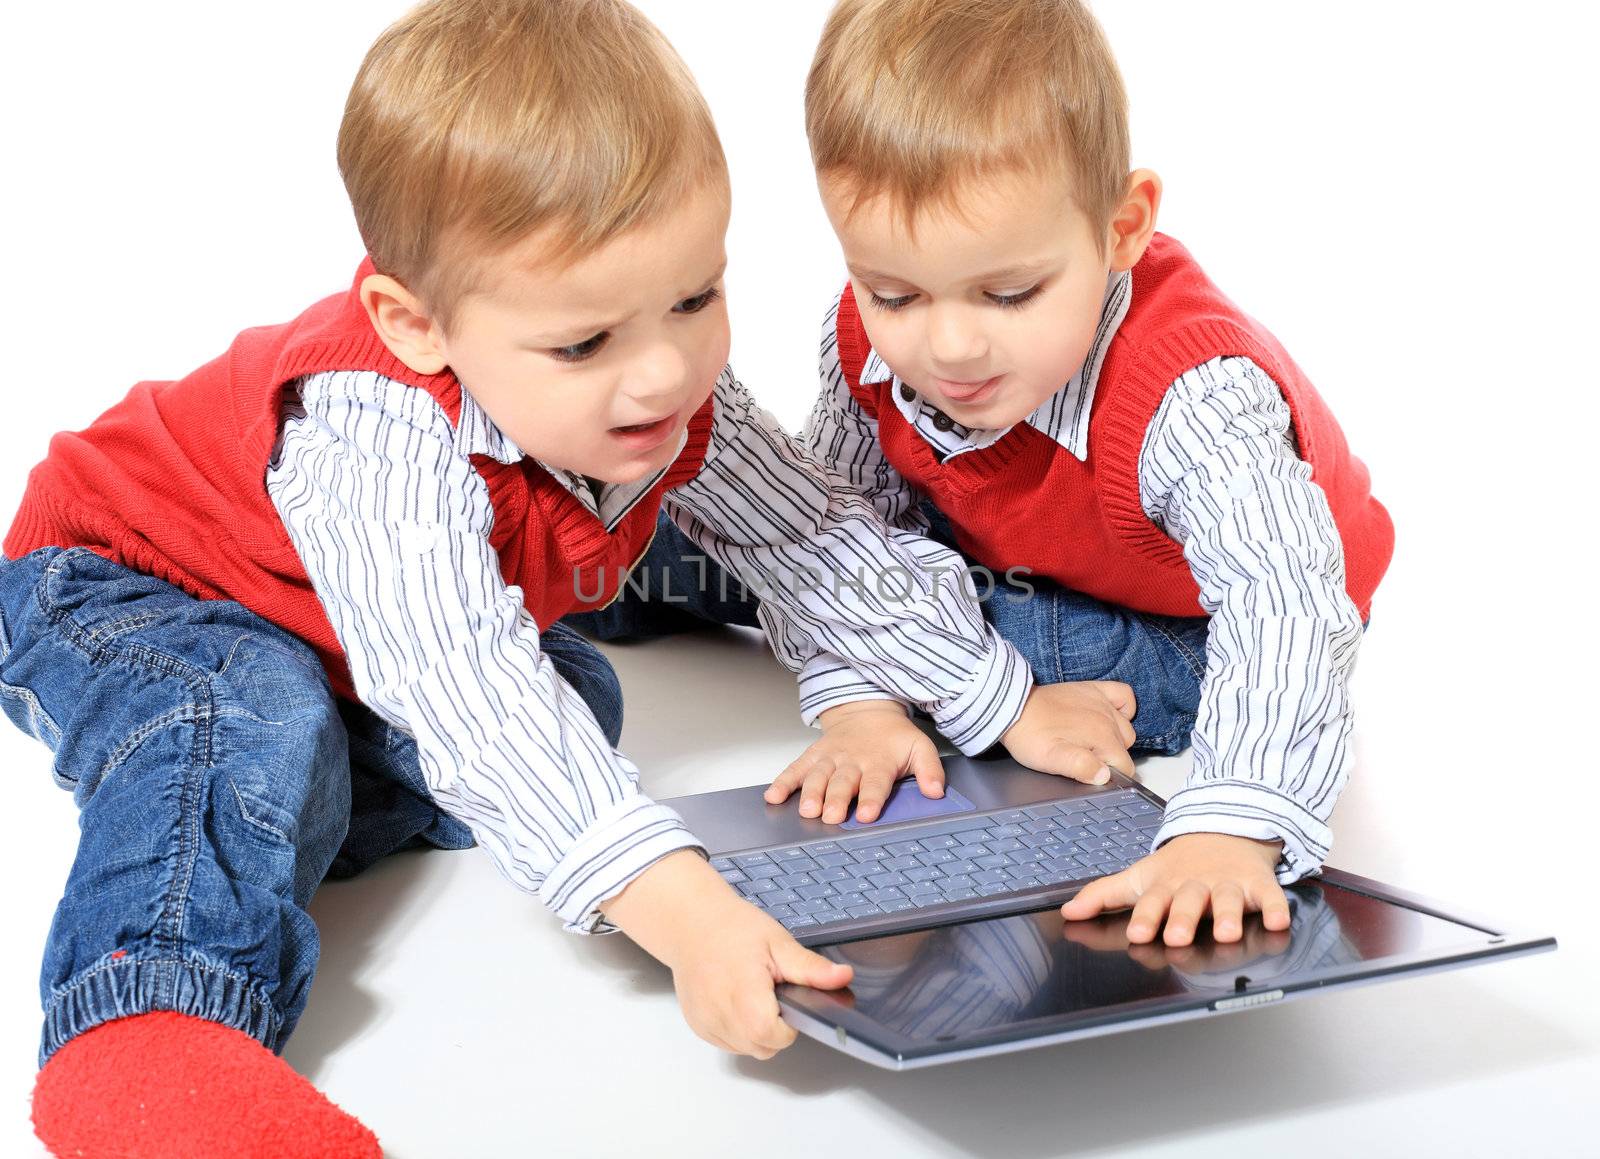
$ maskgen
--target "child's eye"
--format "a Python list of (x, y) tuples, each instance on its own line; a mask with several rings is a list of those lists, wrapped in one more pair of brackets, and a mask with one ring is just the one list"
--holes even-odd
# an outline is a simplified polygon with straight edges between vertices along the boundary
[(698, 295), (682, 300), (674, 307), (674, 311), (686, 314), (693, 314), (703, 310), (721, 297), (721, 292), (715, 286)]
[(985, 295), (991, 302), (1003, 308), (1015, 308), (1023, 306), (1039, 294), (1042, 287), (1038, 284), (1026, 290), (1015, 294), (996, 294), (986, 293)]
[(591, 357), (600, 350), (609, 338), (609, 332), (601, 332), (581, 342), (549, 350), (547, 354), (559, 361), (570, 362), (581, 362)]
[(881, 310), (892, 311), (901, 309), (912, 301), (915, 295), (910, 294), (892, 298), (883, 298), (874, 291), (869, 290), (870, 299), (873, 306)]

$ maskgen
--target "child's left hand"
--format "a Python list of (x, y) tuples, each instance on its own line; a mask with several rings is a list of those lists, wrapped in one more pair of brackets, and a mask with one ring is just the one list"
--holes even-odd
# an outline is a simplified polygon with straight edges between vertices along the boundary
[(1260, 911), (1267, 930), (1286, 930), (1291, 922), (1287, 898), (1276, 881), (1275, 868), (1283, 844), (1279, 841), (1263, 841), (1215, 833), (1189, 833), (1172, 838), (1155, 851), (1122, 871), (1091, 882), (1061, 909), (1066, 920), (1087, 919), (1105, 911), (1134, 907), (1125, 935), (1131, 943), (1151, 942), (1165, 920), (1165, 945), (1182, 947), (1192, 943), (1197, 924), (1209, 909), (1213, 913), (1212, 938), (1221, 943), (1240, 939), (1244, 911)]
[(851, 802), (859, 797), (855, 817), (864, 824), (877, 819), (897, 780), (908, 774), (915, 776), (924, 797), (943, 797), (945, 777), (936, 746), (910, 719), (898, 701), (869, 700), (836, 706), (820, 714), (818, 721), (825, 733), (775, 779), (763, 797), (769, 804), (782, 804), (798, 787), (801, 795), (799, 810), (801, 817), (820, 817), (827, 824), (838, 824), (848, 818)]

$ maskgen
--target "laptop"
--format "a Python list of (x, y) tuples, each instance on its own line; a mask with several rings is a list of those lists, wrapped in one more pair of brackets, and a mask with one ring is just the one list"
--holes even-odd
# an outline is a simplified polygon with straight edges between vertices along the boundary
[(800, 942), (855, 969), (851, 987), (837, 992), (786, 984), (777, 990), (783, 1017), (798, 1030), (871, 1065), (906, 1070), (1165, 1023), (1260, 1008), (1312, 993), (1555, 949), (1555, 938), (1531, 934), (1333, 868), (1288, 888), (1291, 928), (1273, 932), (1251, 914), (1239, 943), (1215, 943), (1203, 922), (1191, 948), (1127, 942), (1127, 912), (1067, 924), (1057, 909), (1089, 880), (1123, 869), (1149, 851), (1165, 802), (1144, 786), (1119, 774), (1100, 787), (1030, 771), (1012, 761), (945, 756), (946, 792), (942, 799), (924, 798), (913, 780), (900, 781), (875, 822), (832, 825), (799, 816), (795, 801), (769, 806), (762, 785), (667, 799), (711, 853), (712, 865), (740, 894), (783, 924)]

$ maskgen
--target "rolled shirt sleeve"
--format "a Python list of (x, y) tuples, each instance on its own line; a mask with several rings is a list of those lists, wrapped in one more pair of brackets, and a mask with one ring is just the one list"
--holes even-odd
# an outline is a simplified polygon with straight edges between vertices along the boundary
[(1342, 544), (1326, 499), (1294, 445), (1290, 412), (1277, 386), (1267, 374), (1245, 357), (1214, 358), (1184, 375), (1170, 389), (1147, 431), (1140, 459), (1141, 495), (1146, 514), (1179, 543), (1200, 587), (1202, 605), (1210, 617), (1206, 670), (1193, 738), (1194, 764), (1186, 785), (1169, 800), (1154, 846), (1190, 832), (1218, 832), (1285, 843), (1276, 876), (1285, 885), (1320, 870), (1332, 841), (1329, 817), (1350, 772), (1352, 719), (1349, 688), (1363, 627), (1347, 592)]
[(985, 622), (978, 602), (960, 580), (965, 565), (957, 554), (913, 530), (889, 526), (875, 505), (818, 463), (759, 406), (726, 368), (716, 384), (714, 426), (704, 465), (696, 477), (667, 494), (664, 507), (686, 535), (761, 598), (760, 618), (778, 659), (801, 677), (802, 713), (808, 724), (829, 707), (864, 698), (892, 697), (925, 709), (945, 736), (964, 753), (978, 753), (995, 743), (1019, 717), (1033, 679), (1020, 654)]
[(589, 707), (540, 649), (540, 629), (524, 606), (522, 589), (505, 584), (489, 536), (494, 511), (483, 479), (455, 444), (455, 430), (437, 403), (425, 392), (369, 372), (337, 372), (305, 378), (267, 477), (268, 489), (348, 660), (357, 694), (374, 713), (416, 737), (423, 777), (438, 806), (467, 825), (507, 879), (543, 900), (573, 932), (609, 932), (598, 907), (661, 857), (683, 847), (703, 850), (675, 812), (639, 792), (637, 767), (611, 747)]

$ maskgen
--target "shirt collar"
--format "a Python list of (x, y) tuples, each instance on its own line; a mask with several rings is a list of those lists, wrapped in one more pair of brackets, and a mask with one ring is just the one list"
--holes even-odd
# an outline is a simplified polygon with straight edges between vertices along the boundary
[[(1089, 421), (1098, 379), (1110, 343), (1128, 311), (1131, 300), (1132, 280), (1131, 271), (1114, 272), (1108, 277), (1099, 324), (1086, 357), (1071, 379), (1024, 420), (1057, 442), (1081, 461), (1086, 460)], [(869, 350), (859, 379), (863, 385), (893, 381), (892, 399), (909, 423), (946, 457), (968, 451), (984, 449), (1001, 439), (1011, 428), (997, 430), (970, 428), (951, 423), (917, 392), (907, 390), (873, 348)]]
[[(605, 526), (607, 532), (611, 531), (637, 502), (666, 472), (668, 466), (649, 476), (628, 484), (603, 486), (598, 496), (585, 477), (578, 473), (553, 466), (537, 459), (532, 459)], [(505, 464), (515, 464), (527, 456), (498, 426), (463, 386), (461, 393), (461, 404), (453, 445), (460, 455), (482, 454)], [(679, 446), (673, 457), (674, 462), (688, 440), (686, 430), (680, 435)]]

